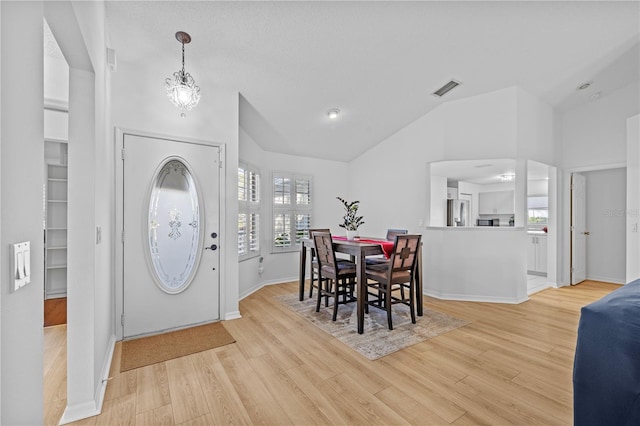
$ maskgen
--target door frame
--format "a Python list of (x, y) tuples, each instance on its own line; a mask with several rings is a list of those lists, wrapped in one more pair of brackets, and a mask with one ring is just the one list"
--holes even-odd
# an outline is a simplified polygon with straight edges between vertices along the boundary
[(627, 167), (627, 162), (613, 163), (598, 165), (568, 168), (563, 171), (563, 186), (562, 190), (563, 204), (563, 212), (562, 216), (563, 220), (562, 231), (563, 246), (562, 251), (562, 286), (571, 286), (571, 261), (572, 257), (571, 248), (571, 190), (570, 186), (572, 173), (584, 173), (594, 171), (614, 169)]
[[(115, 222), (113, 239), (115, 248), (115, 257), (114, 262), (115, 268), (114, 305), (114, 328), (117, 340), (123, 340), (123, 327), (121, 320), (124, 310), (124, 274), (122, 233), (124, 228), (124, 193), (123, 189), (124, 175), (124, 170), (122, 158), (124, 139), (125, 135), (163, 139), (183, 143), (189, 143), (217, 147), (220, 152), (220, 169), (218, 185), (219, 203), (219, 221), (221, 229), (226, 223), (226, 174), (224, 168), (226, 161), (226, 144), (212, 141), (154, 133), (115, 127), (114, 131), (115, 167)], [(226, 249), (219, 252), (219, 304), (220, 320), (224, 319), (224, 312), (226, 312), (226, 293), (224, 286), (227, 261)], [(219, 232), (219, 247), (223, 248), (227, 247), (227, 232)]]
[[(576, 231), (574, 223), (575, 214), (574, 209), (575, 205), (574, 201), (575, 193), (575, 189), (574, 176), (579, 175), (586, 180), (586, 178), (582, 172), (571, 172), (570, 177), (570, 186), (569, 197), (570, 201), (569, 230), (569, 285), (572, 286), (578, 284), (584, 280), (574, 283), (574, 255), (576, 238), (575, 237)], [(586, 238), (584, 244), (585, 259), (584, 260), (585, 268), (584, 272), (586, 281)], [(584, 211), (585, 219), (585, 227), (586, 225), (586, 206), (581, 205)], [(583, 196), (586, 196), (586, 181), (585, 186)], [(584, 205), (585, 200), (583, 200)]]

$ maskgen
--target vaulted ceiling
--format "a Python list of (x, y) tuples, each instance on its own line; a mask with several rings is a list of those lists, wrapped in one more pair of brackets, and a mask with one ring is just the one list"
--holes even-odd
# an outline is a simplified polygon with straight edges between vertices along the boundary
[[(158, 90), (162, 90), (163, 78), (178, 69), (180, 47), (173, 34), (180, 30), (188, 32), (193, 40), (186, 48), (186, 69), (195, 77), (204, 97), (211, 95), (213, 87), (229, 87), (241, 92), (240, 125), (265, 150), (348, 162), (442, 103), (516, 85), (563, 111), (589, 101), (593, 94), (602, 97), (639, 79), (639, 3), (635, 1), (499, 2), (471, 1), (307, 2), (107, 1), (108, 36), (119, 60), (159, 70)], [(463, 83), (441, 99), (430, 94), (452, 78)], [(326, 112), (335, 107), (342, 113), (333, 121)], [(587, 81), (593, 82), (587, 90), (577, 91), (576, 87)]]

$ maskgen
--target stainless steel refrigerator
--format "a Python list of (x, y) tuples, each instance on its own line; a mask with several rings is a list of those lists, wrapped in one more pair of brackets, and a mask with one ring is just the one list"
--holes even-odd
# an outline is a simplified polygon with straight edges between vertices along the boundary
[(447, 226), (470, 226), (469, 207), (469, 200), (451, 199), (447, 199)]

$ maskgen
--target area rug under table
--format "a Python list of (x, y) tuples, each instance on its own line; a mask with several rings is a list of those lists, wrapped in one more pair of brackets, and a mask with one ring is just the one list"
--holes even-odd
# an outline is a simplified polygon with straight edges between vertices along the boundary
[(465, 325), (470, 322), (440, 312), (424, 308), (422, 317), (416, 316), (417, 323), (412, 325), (408, 306), (402, 305), (394, 305), (392, 314), (393, 330), (388, 329), (386, 312), (373, 307), (369, 307), (369, 314), (365, 314), (364, 334), (357, 334), (357, 314), (355, 302), (344, 305), (339, 305), (337, 321), (331, 321), (333, 306), (325, 307), (323, 301), (320, 312), (315, 312), (316, 298), (299, 301), (298, 293), (275, 297), (278, 301), (361, 354), (372, 361), (407, 347), (437, 336)]
[(217, 322), (156, 335), (122, 342), (122, 350), (120, 370), (122, 372), (207, 350), (236, 342), (233, 336), (226, 330), (221, 322)]

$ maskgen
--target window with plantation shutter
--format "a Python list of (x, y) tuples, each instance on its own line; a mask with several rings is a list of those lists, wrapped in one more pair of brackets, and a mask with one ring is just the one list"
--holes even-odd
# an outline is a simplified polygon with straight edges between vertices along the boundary
[(306, 237), (311, 224), (311, 213), (312, 209), (311, 186), (312, 180), (310, 176), (296, 175), (291, 173), (275, 172), (272, 179), (273, 187), (273, 242), (272, 247), (274, 252), (287, 252), (299, 250), (302, 239)]
[(238, 169), (238, 199), (239, 203), (238, 224), (238, 250), (239, 260), (243, 260), (260, 255), (260, 238), (259, 234), (260, 210), (260, 174), (258, 169), (247, 164), (240, 162)]

